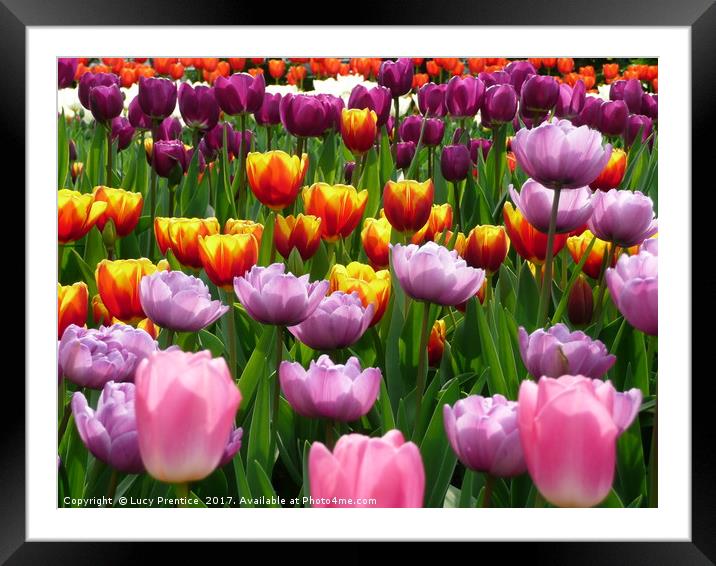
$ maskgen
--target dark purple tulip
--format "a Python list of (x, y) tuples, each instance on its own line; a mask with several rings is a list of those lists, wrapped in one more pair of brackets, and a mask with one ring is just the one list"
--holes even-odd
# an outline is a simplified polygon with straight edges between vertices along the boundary
[(546, 120), (549, 114), (548, 112), (537, 114), (524, 115), (522, 109), (520, 108), (515, 116), (513, 120), (513, 127), (516, 132), (524, 125), (528, 130), (538, 126)]
[[(643, 144), (651, 134), (653, 129), (653, 123), (652, 119), (644, 115), (632, 114), (626, 120), (626, 125), (624, 131), (624, 138), (625, 146), (629, 147), (632, 145), (641, 129), (641, 140)], [(650, 141), (650, 148), (654, 142)]]
[(521, 61), (516, 61), (512, 62), (506, 66), (505, 70), (510, 76), (510, 82), (514, 87), (516, 92), (520, 94), (523, 83), (527, 80), (528, 77), (538, 74), (533, 65), (528, 61), (523, 60)]
[(330, 128), (336, 131), (340, 131), (341, 125), (341, 119), (342, 111), (345, 105), (342, 98), (328, 94), (320, 94), (316, 96), (323, 102), (327, 109), (327, 129)]
[(247, 73), (236, 73), (227, 78), (220, 76), (215, 80), (215, 97), (222, 110), (228, 115), (238, 115), (244, 113), (253, 113), (259, 110), (263, 103), (265, 91), (265, 80), (262, 73), (254, 77)]
[(280, 93), (270, 94), (272, 93), (264, 93), (264, 100), (259, 110), (254, 113), (254, 117), (258, 125), (269, 126), (280, 124), (280, 103), (282, 98)]
[(526, 116), (541, 115), (551, 110), (557, 103), (560, 92), (560, 87), (553, 77), (549, 76), (533, 75), (527, 78), (522, 85), (520, 97), (520, 110), (522, 114)]
[(115, 117), (111, 123), (111, 138), (113, 142), (117, 140), (117, 150), (121, 151), (127, 148), (131, 142), (135, 132), (135, 128), (130, 123), (128, 119), (123, 117)]
[(584, 83), (581, 80), (576, 82), (573, 88), (566, 84), (559, 85), (559, 94), (555, 108), (555, 115), (558, 117), (572, 120), (579, 115), (585, 105), (586, 91)]
[(175, 83), (169, 79), (140, 77), (138, 94), (139, 104), (143, 112), (155, 120), (161, 120), (171, 115), (176, 107), (177, 97), (177, 88)]
[(71, 139), (69, 139), (69, 161), (71, 162), (76, 160), (77, 158), (77, 151), (75, 142)]
[(214, 161), (218, 155), (218, 151), (223, 148), (224, 130), (226, 130), (226, 136), (228, 143), (227, 152), (231, 152), (232, 144), (235, 143), (236, 135), (232, 126), (228, 123), (219, 123), (207, 132), (206, 132), (202, 140), (204, 148), (200, 142), (200, 148), (207, 161)]
[(602, 99), (594, 96), (586, 96), (583, 107), (579, 114), (572, 119), (573, 124), (576, 126), (586, 125), (593, 129), (599, 129), (600, 109), (603, 103)]
[(400, 169), (407, 169), (411, 165), (416, 149), (416, 144), (410, 140), (406, 142), (399, 142), (397, 145), (397, 160), (396, 166)]
[(433, 117), (440, 117), (445, 116), (447, 110), (445, 102), (447, 84), (436, 84), (431, 82), (424, 85), (418, 90), (418, 104), (421, 114)]
[[(198, 165), (198, 169), (199, 173), (203, 173), (205, 171), (207, 163), (203, 152), (199, 148)], [(194, 147), (187, 149), (187, 156), (186, 158), (188, 166), (191, 162), (193, 158), (194, 152)]]
[(349, 161), (345, 163), (344, 170), (344, 177), (345, 183), (349, 185), (352, 184), (352, 178), (356, 163), (353, 161)]
[(119, 78), (117, 75), (110, 73), (99, 73), (95, 74), (88, 72), (81, 77), (78, 87), (78, 95), (80, 102), (84, 108), (90, 110), (90, 103), (89, 94), (91, 89), (97, 86), (106, 86), (117, 85), (119, 88)]
[(363, 109), (368, 108), (374, 111), (377, 117), (377, 124), (379, 128), (386, 124), (390, 115), (391, 101), (391, 90), (382, 86), (378, 86), (368, 89), (362, 85), (356, 85), (352, 90), (348, 102), (348, 109)]
[(627, 81), (623, 91), (623, 99), (629, 109), (630, 114), (642, 114), (642, 97), (644, 93), (641, 83), (638, 79), (631, 79)]
[(391, 115), (390, 115), (386, 123), (386, 131), (392, 134), (395, 128), (395, 117)]
[(384, 61), (380, 67), (377, 78), (380, 85), (389, 89), (393, 98), (409, 93), (412, 87), (413, 75), (413, 61), (409, 58), (401, 58), (396, 61)]
[(508, 84), (500, 84), (489, 87), (486, 91), (481, 109), (481, 119), (484, 126), (492, 128), (504, 123), (512, 121), (517, 110), (517, 95), (513, 86)]
[(178, 92), (178, 100), (180, 113), (184, 121), (188, 127), (205, 131), (211, 129), (217, 124), (219, 116), (219, 108), (213, 88), (202, 86), (193, 87), (185, 82), (180, 85)]
[(510, 78), (510, 74), (504, 71), (486, 72), (483, 71), (478, 74), (478, 78), (483, 81), (484, 85), (486, 89), (492, 86), (500, 84), (511, 84)]
[(471, 159), (473, 163), (477, 164), (479, 162), (478, 151), (482, 151), (483, 158), (486, 162), (489, 152), (492, 146), (492, 140), (485, 138), (477, 138), (475, 139), (471, 139), (469, 147)]
[[(253, 132), (249, 130), (244, 130), (242, 139), (242, 131), (235, 130), (229, 140), (229, 151), (234, 157), (238, 157), (243, 149), (243, 155), (246, 156), (250, 150), (253, 137)], [(243, 140), (243, 147), (241, 145)]]
[(75, 79), (74, 79), (78, 64), (78, 60), (75, 58), (58, 58), (58, 88), (60, 89), (72, 87)]
[(458, 144), (460, 145), (448, 145), (444, 147), (441, 156), (441, 171), (444, 178), (449, 181), (455, 182), (463, 180), (467, 177), (471, 165), (470, 152), (466, 145)]
[(321, 136), (330, 125), (332, 117), (332, 110), (327, 103), (316, 96), (301, 94), (287, 94), (281, 99), (280, 108), (281, 121), (288, 132), (297, 137), (314, 137)]
[(122, 94), (118, 86), (116, 84), (109, 86), (96, 86), (90, 89), (89, 98), (91, 112), (96, 121), (105, 123), (120, 115), (123, 109), (123, 99)]
[(207, 144), (206, 137), (201, 139), (198, 147), (202, 157), (204, 158), (205, 162), (211, 162), (215, 161), (218, 156), (218, 151), (210, 149)]
[(152, 127), (152, 119), (144, 113), (139, 103), (138, 97), (135, 97), (130, 103), (128, 109), (128, 117), (129, 121), (134, 128), (142, 130), (150, 130)]
[(624, 96), (624, 90), (626, 86), (627, 82), (626, 80), (617, 80), (610, 84), (609, 99), (613, 101), (616, 100), (623, 100)]
[[(441, 120), (433, 118), (428, 118), (425, 125), (422, 142), (422, 146), (435, 146), (441, 143), (444, 133), (445, 125)], [(407, 118), (400, 124), (399, 133), (402, 141), (411, 141), (417, 145), (419, 141), (423, 118), (414, 115)]]
[(647, 116), (654, 120), (658, 119), (658, 95), (652, 95), (645, 92), (642, 97), (642, 113)]
[(481, 79), (468, 75), (463, 77), (455, 76), (451, 78), (447, 85), (445, 96), (445, 102), (447, 109), (451, 116), (456, 117), (472, 117), (476, 115), (483, 101), (485, 89), (485, 85)]
[(152, 128), (152, 137), (154, 141), (180, 139), (182, 131), (181, 122), (176, 118), (172, 117), (167, 117), (158, 124), (156, 128)]
[(621, 100), (605, 102), (600, 106), (599, 113), (599, 129), (602, 134), (614, 136), (622, 135), (625, 129), (628, 112), (628, 108), (625, 102)]
[(161, 140), (153, 143), (152, 158), (152, 165), (157, 174), (161, 177), (168, 179), (171, 184), (177, 184), (188, 167), (189, 161), (188, 154), (182, 142), (178, 140)]

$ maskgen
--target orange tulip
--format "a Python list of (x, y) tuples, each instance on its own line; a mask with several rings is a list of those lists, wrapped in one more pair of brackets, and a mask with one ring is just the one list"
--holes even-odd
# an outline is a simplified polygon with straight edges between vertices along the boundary
[(614, 79), (619, 73), (619, 63), (607, 63), (602, 65), (602, 70), (605, 80)]
[(383, 199), (385, 214), (393, 228), (401, 232), (415, 232), (421, 229), (427, 222), (430, 216), (434, 195), (434, 186), (432, 180), (421, 182), (411, 180), (395, 181), (389, 180), (384, 187)]
[(217, 234), (205, 236), (199, 236), (199, 254), (205, 271), (210, 280), (216, 285), (226, 290), (233, 290), (233, 279), (243, 275), (258, 261), (258, 244), (256, 238), (251, 234)]
[(66, 243), (78, 240), (85, 236), (103, 214), (107, 206), (106, 202), (96, 202), (92, 194), (82, 193), (69, 189), (60, 189), (58, 193), (58, 239), (60, 243)]
[(122, 87), (127, 88), (131, 87), (137, 80), (137, 74), (136, 70), (131, 68), (126, 67), (120, 70), (120, 82)]
[[(542, 264), (545, 260), (547, 248), (547, 234), (541, 232), (534, 228), (510, 202), (505, 202), (503, 209), (503, 215), (505, 222), (505, 227), (511, 243), (517, 253), (526, 260), (536, 264)], [(553, 250), (554, 256), (564, 247), (568, 234), (556, 234), (554, 238)]]
[(300, 159), (296, 156), (292, 156), (281, 150), (275, 150), (263, 153), (253, 152), (248, 153), (246, 160), (246, 170), (249, 183), (253, 193), (260, 202), (275, 211), (279, 211), (293, 203), (304, 180), (308, 167), (308, 155), (304, 153)]
[(542, 65), (542, 59), (540, 58), (528, 58), (528, 61), (532, 64), (535, 69), (540, 69)]
[(112, 260), (103, 260), (96, 266), (95, 277), (98, 291), (101, 299), (111, 316), (127, 323), (133, 324), (146, 317), (139, 300), (139, 286), (142, 278), (157, 271), (157, 267), (147, 258), (140, 259)]
[(375, 313), (371, 325), (377, 324), (383, 316), (389, 302), (391, 282), (389, 269), (376, 271), (368, 265), (357, 262), (351, 262), (346, 266), (339, 264), (334, 265), (330, 273), (329, 280), (330, 284), (329, 293), (339, 290), (345, 293), (357, 292), (364, 306), (375, 304)]
[(224, 228), (224, 234), (249, 234), (253, 235), (257, 242), (257, 244), (260, 248), (264, 227), (262, 224), (250, 220), (234, 219), (227, 219)]
[(421, 244), (425, 241), (434, 240), (435, 235), (451, 228), (453, 219), (453, 212), (450, 204), (446, 203), (439, 205), (433, 205), (427, 222), (421, 229), (414, 234), (411, 240), (414, 244)]
[(466, 238), (464, 247), (459, 253), (471, 267), (485, 269), (489, 273), (497, 272), (504, 261), (509, 250), (510, 242), (503, 226), (481, 225), (472, 229)]
[[(599, 277), (604, 259), (604, 255), (609, 252), (609, 243), (597, 238), (588, 257), (583, 265), (582, 270), (586, 275), (595, 279)], [(594, 235), (589, 230), (585, 230), (581, 235), (568, 237), (566, 244), (570, 254), (575, 263), (579, 262), (589, 245)], [(611, 264), (607, 267), (615, 267), (617, 255), (622, 251), (618, 246), (612, 256)]]
[(199, 254), (199, 237), (218, 234), (220, 229), (218, 220), (214, 218), (201, 219), (197, 218), (175, 218), (155, 217), (154, 231), (158, 245), (162, 254), (166, 254), (167, 249), (171, 249), (179, 262), (183, 265), (197, 269), (202, 268), (202, 261)]
[(343, 108), (341, 116), (341, 135), (344, 143), (347, 149), (357, 156), (362, 155), (367, 152), (373, 147), (377, 133), (377, 115), (372, 109), (349, 109)]
[(391, 235), (391, 226), (382, 210), (380, 218), (366, 218), (361, 233), (362, 244), (367, 256), (373, 265), (379, 268), (386, 268), (389, 264), (389, 246)]
[(71, 285), (63, 286), (58, 283), (57, 289), (58, 293), (58, 339), (60, 339), (65, 330), (70, 324), (74, 324), (78, 326), (85, 326), (88, 312), (88, 286), (83, 282), (79, 282)]
[(319, 182), (305, 189), (302, 194), (303, 198), (304, 208), (307, 213), (321, 218), (321, 237), (328, 242), (336, 242), (340, 237), (348, 237), (359, 223), (364, 212), (368, 197), (367, 189), (359, 192), (352, 186), (340, 184), (330, 185), (326, 183)]
[[(462, 232), (458, 232), (456, 237), (453, 232), (448, 229), (445, 233), (439, 232), (434, 235), (433, 241), (451, 250), (453, 249), (457, 251), (461, 257), (466, 243), (466, 237)], [(453, 237), (456, 240), (453, 242)]]
[(446, 325), (444, 319), (438, 319), (434, 324), (431, 331), (428, 342), (428, 362), (431, 367), (437, 367), (440, 363), (444, 352), (444, 348), (446, 337)]
[(314, 255), (320, 246), (321, 238), (321, 218), (311, 215), (298, 214), (295, 218), (292, 214), (286, 217), (276, 214), (274, 230), (274, 240), (276, 248), (283, 257), (287, 259), (294, 247), (298, 252), (305, 262)]
[(438, 76), (440, 73), (440, 66), (434, 61), (436, 60), (430, 60), (426, 62), (426, 69), (428, 74), (433, 77)]
[(256, 67), (249, 69), (248, 72), (251, 76), (255, 77), (258, 75), (263, 75), (264, 73), (264, 69), (260, 67)]
[(469, 70), (472, 74), (476, 75), (484, 70), (485, 64), (485, 58), (468, 58), (467, 61)]
[(340, 69), (341, 64), (341, 60), (337, 58), (324, 58), (323, 61), (323, 69), (327, 76), (334, 76), (338, 74)]
[(426, 73), (415, 73), (413, 76), (412, 88), (417, 90), (424, 85), (429, 81), (429, 75)]
[(553, 68), (556, 64), (558, 59), (554, 58), (542, 58), (542, 65), (547, 68)]
[(101, 232), (104, 228), (105, 224), (111, 219), (114, 223), (118, 237), (125, 237), (135, 229), (142, 211), (143, 203), (143, 198), (141, 193), (135, 192), (131, 192), (118, 188), (111, 188), (104, 186), (96, 186), (93, 192), (95, 202), (106, 202), (107, 206), (104, 212), (97, 220), (97, 226)]
[(564, 75), (571, 73), (574, 69), (574, 59), (570, 58), (557, 58), (557, 68), (560, 73)]
[(271, 59), (268, 63), (269, 74), (275, 79), (279, 79), (284, 75), (286, 67), (286, 62), (282, 59)]
[(612, 150), (609, 161), (599, 175), (589, 186), (594, 190), (599, 189), (606, 191), (617, 188), (622, 181), (624, 176), (627, 162), (627, 155), (624, 150), (616, 148)]

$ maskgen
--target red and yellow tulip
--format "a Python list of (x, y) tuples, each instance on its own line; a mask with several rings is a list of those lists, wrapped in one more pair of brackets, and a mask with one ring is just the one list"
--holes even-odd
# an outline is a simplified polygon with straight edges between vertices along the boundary
[(484, 269), (489, 273), (495, 273), (506, 258), (510, 245), (510, 241), (503, 226), (485, 225), (480, 225), (471, 230), (465, 240), (464, 246), (459, 253), (471, 267)]
[(447, 203), (443, 204), (433, 205), (427, 222), (422, 228), (413, 235), (411, 241), (415, 244), (421, 244), (426, 241), (434, 240), (435, 235), (450, 229), (452, 227), (453, 213), (451, 205)]
[(264, 227), (261, 223), (255, 222), (251, 220), (235, 219), (228, 219), (225, 224), (224, 229), (225, 234), (252, 234), (256, 240), (260, 248)]
[(280, 150), (275, 150), (263, 153), (251, 152), (247, 155), (246, 164), (246, 169), (248, 181), (253, 193), (261, 203), (273, 210), (280, 211), (293, 203), (304, 180), (308, 167), (308, 155), (304, 153), (300, 159), (296, 156), (292, 156)]
[(111, 188), (104, 186), (96, 186), (93, 192), (95, 202), (107, 202), (106, 208), (102, 215), (97, 219), (97, 225), (100, 231), (104, 229), (105, 224), (111, 219), (114, 223), (116, 231), (118, 237), (125, 237), (135, 229), (142, 211), (143, 203), (143, 198), (141, 193), (127, 191), (120, 188)]
[(78, 326), (85, 326), (88, 312), (88, 286), (83, 282), (78, 282), (71, 285), (62, 286), (58, 282), (58, 339), (61, 338), (64, 331), (70, 324), (74, 324)]
[(427, 181), (421, 182), (411, 180), (395, 181), (389, 180), (384, 187), (383, 202), (386, 217), (394, 229), (400, 232), (406, 232), (413, 233), (418, 231), (427, 223), (430, 216), (434, 195), (434, 186), (432, 180), (428, 179)]
[(217, 219), (212, 217), (204, 219), (194, 218), (175, 218), (155, 217), (154, 231), (160, 251), (164, 254), (170, 249), (181, 264), (199, 270), (203, 265), (199, 253), (199, 237), (211, 235), (219, 233), (220, 227)]
[[(582, 268), (583, 272), (590, 277), (596, 279), (600, 276), (601, 269), (605, 254), (609, 253), (609, 243), (597, 238)], [(581, 235), (569, 237), (566, 243), (567, 247), (572, 258), (575, 263), (579, 262), (586, 251), (594, 235), (589, 230), (585, 230)], [(615, 267), (617, 256), (622, 250), (618, 247), (612, 255), (612, 259), (608, 267)]]
[(335, 242), (340, 238), (349, 236), (359, 223), (365, 209), (368, 198), (367, 189), (359, 192), (352, 186), (339, 184), (331, 185), (323, 182), (314, 184), (302, 191), (305, 213), (321, 218), (321, 237), (328, 242)]
[(627, 162), (627, 156), (624, 150), (617, 148), (613, 149), (609, 160), (599, 175), (589, 186), (594, 190), (599, 189), (605, 191), (618, 187), (624, 178)]
[(389, 247), (392, 228), (384, 214), (382, 210), (380, 218), (366, 218), (361, 233), (362, 244), (367, 256), (373, 265), (378, 268), (386, 268), (389, 264)]
[(199, 254), (203, 267), (211, 281), (216, 285), (226, 290), (233, 290), (233, 279), (243, 275), (258, 261), (258, 244), (256, 239), (252, 234), (245, 233), (241, 234), (216, 234), (205, 236), (199, 236)]
[(367, 152), (373, 147), (377, 133), (377, 115), (372, 109), (349, 109), (343, 108), (341, 116), (341, 135), (346, 148), (355, 155), (362, 155)]
[(83, 193), (69, 189), (60, 189), (58, 193), (58, 241), (62, 244), (78, 240), (85, 236), (106, 210), (107, 203), (96, 201), (93, 194)]
[(95, 278), (99, 295), (110, 316), (126, 323), (134, 325), (145, 317), (139, 298), (139, 286), (142, 278), (157, 271), (157, 266), (146, 258), (139, 259), (103, 260), (96, 266)]
[(283, 257), (287, 259), (293, 248), (297, 250), (304, 262), (313, 257), (320, 245), (321, 239), (321, 218), (311, 215), (298, 214), (297, 216), (290, 215), (285, 217), (276, 214), (274, 229), (274, 240), (276, 248)]
[[(510, 202), (505, 202), (503, 210), (503, 215), (505, 222), (505, 229), (512, 245), (517, 253), (524, 259), (533, 263), (541, 265), (545, 261), (547, 249), (547, 235), (534, 228)], [(556, 234), (554, 238), (553, 251), (555, 255), (564, 247), (568, 234)]]

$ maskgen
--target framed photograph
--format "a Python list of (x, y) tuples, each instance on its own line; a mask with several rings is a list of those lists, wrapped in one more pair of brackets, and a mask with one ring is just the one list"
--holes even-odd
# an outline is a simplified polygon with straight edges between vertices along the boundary
[(710, 563), (713, 558), (713, 428), (707, 419), (708, 387), (691, 376), (691, 162), (708, 147), (705, 135), (714, 87), (712, 36), (716, 8), (700, 3), (645, 13), (635, 4), (600, 13), (591, 6), (572, 6), (555, 20), (542, 11), (455, 6), (450, 15), (435, 3), (406, 20), (395, 5), (369, 26), (256, 26), (258, 16), (214, 19), (211, 2), (198, 20), (182, 5), (124, 6), (118, 17), (62, 1), (43, 11), (33, 4), (4, 1), (2, 43), (8, 55), (4, 120), (15, 137), (25, 132), (25, 167), (10, 171), (26, 189), (26, 372), (24, 414), (9, 416), (0, 484), (5, 487), (1, 556), (16, 564), (90, 559), (86, 546), (36, 544), (56, 541), (111, 542), (109, 548), (92, 546), (92, 559), (126, 561), (133, 551), (121, 541), (574, 541), (582, 544), (536, 546), (526, 551), (554, 564), (577, 560)]

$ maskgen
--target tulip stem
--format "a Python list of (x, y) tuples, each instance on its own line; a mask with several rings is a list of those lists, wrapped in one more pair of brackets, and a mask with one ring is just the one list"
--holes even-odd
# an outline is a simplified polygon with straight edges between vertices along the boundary
[(297, 136), (296, 151), (296, 155), (301, 159), (302, 154), (303, 150), (304, 138)]
[(176, 190), (177, 185), (173, 185), (169, 184), (168, 187), (168, 217), (172, 218), (174, 215), (175, 196)]
[(106, 173), (106, 184), (108, 187), (112, 187), (112, 168), (113, 164), (112, 162), (113, 158), (112, 151), (112, 135), (111, 126), (108, 126), (106, 131), (107, 141), (107, 150)]
[(236, 346), (235, 319), (234, 318), (234, 307), (235, 297), (233, 289), (226, 291), (226, 298), (229, 309), (228, 313), (227, 336), (229, 351), (229, 362), (230, 372), (238, 383), (237, 357)]
[(598, 321), (601, 316), (606, 289), (605, 276), (606, 270), (611, 264), (611, 260), (613, 255), (616, 250), (616, 244), (609, 242), (607, 251), (603, 256), (601, 268), (598, 281), (599, 292), (597, 301), (594, 310), (592, 322)]
[(61, 278), (60, 278), (63, 260), (65, 248), (65, 244), (58, 244), (58, 260), (57, 264), (58, 276), (58, 281), (61, 281)]
[(113, 469), (110, 477), (107, 494), (107, 498), (109, 499), (109, 507), (114, 506), (112, 501), (115, 495), (118, 481), (118, 473), (116, 469)]
[(455, 231), (459, 231), (461, 227), (460, 208), (460, 196), (458, 182), (454, 181), (452, 183), (455, 208)]
[(432, 180), (433, 174), (433, 157), (434, 159), (433, 147), (429, 147), (428, 150), (428, 178)]
[(152, 260), (154, 255), (154, 249), (155, 241), (154, 228), (156, 213), (157, 189), (158, 176), (154, 167), (151, 168), (150, 185), (150, 211), (151, 221), (150, 228), (148, 231), (148, 242), (147, 255), (148, 259)]
[(246, 174), (246, 156), (247, 152), (245, 147), (246, 113), (242, 112), (240, 116), (241, 131), (240, 135), (239, 154), (239, 181), (238, 190), (239, 194), (238, 199), (238, 213), (240, 218), (245, 218), (247, 213), (246, 209), (247, 201)]
[(174, 331), (170, 329), (166, 329), (167, 335), (167, 341), (166, 346), (168, 347), (172, 345), (174, 340), (175, 333)]
[(485, 482), (483, 495), (482, 508), (489, 508), (491, 505), (491, 498), (494, 486), (495, 481), (495, 477), (488, 473), (485, 477)]
[[(58, 430), (58, 450), (61, 443), (67, 428), (71, 414), (72, 414), (71, 407), (71, 403), (67, 403), (64, 407), (62, 418)], [(62, 399), (61, 403), (64, 403), (64, 399)], [(64, 393), (62, 390), (62, 394), (64, 398)]]
[(272, 417), (271, 423), (273, 428), (274, 439), (278, 432), (278, 420), (280, 396), (280, 390), (279, 369), (282, 361), (283, 349), (283, 343), (282, 339), (283, 331), (283, 327), (277, 324), (276, 329), (276, 347), (275, 378), (273, 394)]
[(552, 280), (554, 254), (553, 252), (559, 203), (561, 188), (555, 188), (548, 232), (544, 277), (542, 283), (542, 287), (538, 307), (537, 327), (543, 327), (547, 321), (548, 307), (550, 300)]
[(493, 130), (493, 149), (495, 153), (494, 170), (494, 194), (497, 200), (501, 198), (503, 190), (502, 184), (504, 175), (503, 170), (506, 152), (506, 125), (502, 124)]
[(399, 136), (398, 134), (399, 130), (399, 97), (395, 96), (393, 99), (395, 115), (394, 120), (393, 141), (392, 150), (393, 160), (397, 165), (397, 147)]
[(189, 506), (187, 501), (189, 494), (189, 487), (187, 482), (180, 483), (174, 484), (175, 493), (178, 499), (176, 504), (178, 508), (185, 508)]
[(417, 431), (419, 417), (425, 386), (427, 370), (427, 360), (428, 354), (427, 349), (428, 345), (429, 333), (428, 323), (430, 308), (430, 303), (426, 301), (423, 304), (423, 312), (421, 328), (418, 365), (416, 379), (416, 402), (415, 425)]
[(272, 148), (272, 126), (268, 125), (266, 127), (267, 145), (267, 149), (269, 152)]
[(649, 463), (649, 491), (648, 493), (649, 507), (658, 508), (658, 421), (658, 398), (655, 397), (654, 411), (652, 433)]
[(332, 419), (328, 418), (325, 421), (325, 431), (326, 445), (329, 450), (333, 449), (335, 443), (334, 428), (334, 423)]

